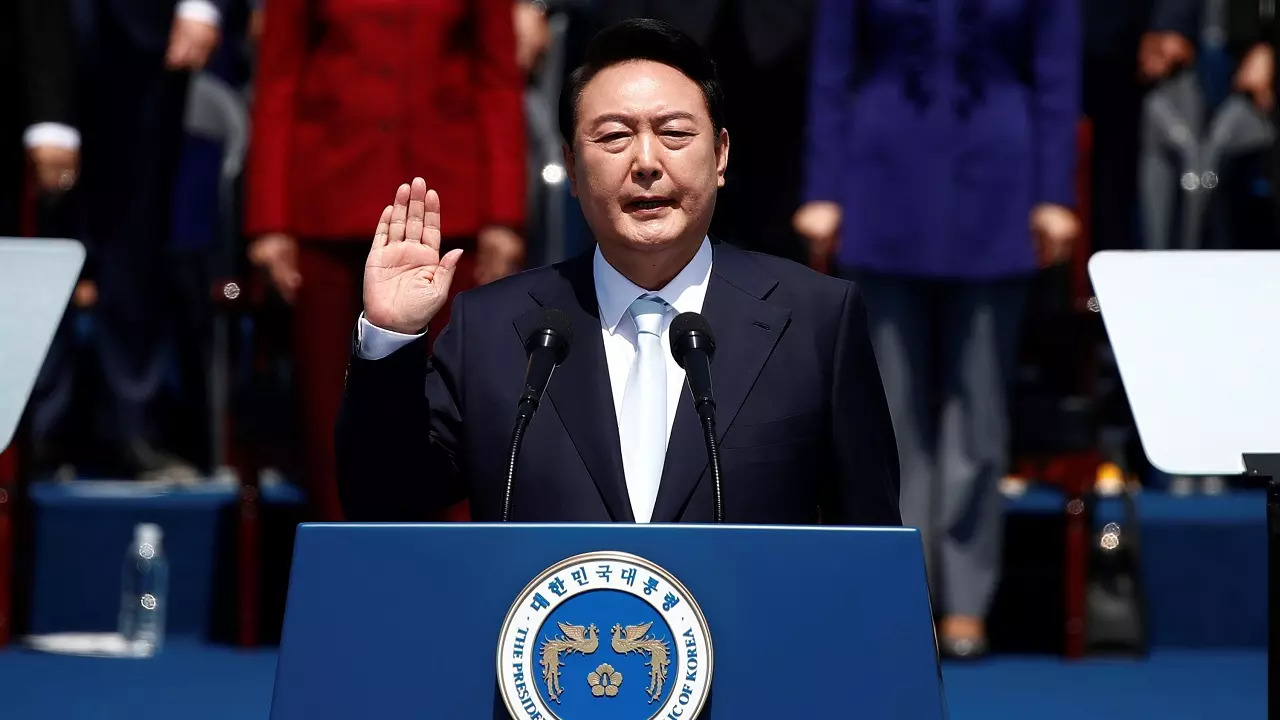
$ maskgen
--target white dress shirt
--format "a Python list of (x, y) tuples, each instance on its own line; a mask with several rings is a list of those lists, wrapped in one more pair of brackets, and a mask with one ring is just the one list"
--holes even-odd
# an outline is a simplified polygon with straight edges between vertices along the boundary
[(216, 26), (220, 26), (221, 16), (217, 7), (208, 0), (181, 0), (177, 4), (175, 11), (176, 17), (197, 21)]
[[(678, 315), (685, 312), (702, 312), (712, 267), (713, 254), (710, 242), (705, 237), (699, 250), (689, 264), (663, 288), (650, 292), (634, 284), (606, 261), (597, 246), (593, 262), (593, 272), (601, 325), (601, 330), (615, 414), (621, 416), (628, 376), (636, 354), (636, 329), (634, 323), (622, 322), (631, 303), (638, 297), (648, 294), (658, 296), (671, 306), (662, 321), (662, 342), (664, 347), (669, 347), (670, 322)], [(358, 353), (364, 360), (375, 360), (383, 358), (422, 335), (407, 335), (379, 328), (368, 322), (362, 314), (359, 319), (357, 338)], [(666, 355), (667, 431), (668, 441), (685, 382), (685, 373), (668, 351)]]
[[(40, 146), (60, 147), (70, 150), (79, 150), (81, 139), (79, 131), (73, 127), (59, 122), (38, 122), (27, 127), (23, 136), (24, 146), (29, 149)], [(179, 0), (175, 10), (176, 17), (198, 21), (220, 27), (221, 15), (217, 7), (208, 0)]]
[[(681, 313), (702, 311), (712, 265), (712, 251), (709, 240), (705, 239), (693, 259), (673, 280), (660, 290), (651, 293), (634, 284), (609, 264), (597, 248), (594, 259), (594, 274), (597, 299), (599, 306), (605, 352), (616, 414), (621, 415), (628, 376), (636, 354), (636, 328), (633, 322), (622, 322), (632, 302), (641, 295), (650, 294), (658, 296), (671, 306), (662, 322), (662, 344), (669, 349), (671, 321)], [(668, 440), (685, 381), (685, 373), (669, 352), (665, 355), (667, 386), (667, 428)]]
[(24, 146), (29, 149), (40, 146), (48, 146), (59, 147), (71, 150), (78, 150), (81, 142), (80, 133), (74, 128), (66, 124), (55, 122), (40, 122), (28, 126), (23, 135)]

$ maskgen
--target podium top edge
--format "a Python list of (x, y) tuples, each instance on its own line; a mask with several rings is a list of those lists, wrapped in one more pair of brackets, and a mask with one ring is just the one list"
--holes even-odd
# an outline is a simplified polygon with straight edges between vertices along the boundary
[(561, 523), (441, 522), (385, 522), (342, 522), (338, 523), (308, 522), (298, 524), (298, 529), (399, 529), (414, 528), (449, 529), (480, 528), (586, 530), (621, 530), (625, 532), (641, 532), (654, 529), (679, 530), (740, 530), (782, 532), (836, 532), (919, 533), (918, 529), (913, 527), (809, 525), (723, 524), (699, 523), (584, 523), (565, 522)]

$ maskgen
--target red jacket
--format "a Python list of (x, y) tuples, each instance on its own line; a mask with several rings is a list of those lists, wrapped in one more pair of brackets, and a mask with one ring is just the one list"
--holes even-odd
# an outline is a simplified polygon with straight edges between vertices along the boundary
[(246, 233), (286, 232), (305, 238), (370, 238), (381, 210), (393, 200), (396, 186), (421, 175), (442, 197), (442, 229), (446, 236), (471, 236), (487, 224), (522, 228), (525, 212), (526, 155), (522, 97), (524, 80), (516, 65), (511, 0), (267, 0), (254, 90), (253, 133), (247, 166)]

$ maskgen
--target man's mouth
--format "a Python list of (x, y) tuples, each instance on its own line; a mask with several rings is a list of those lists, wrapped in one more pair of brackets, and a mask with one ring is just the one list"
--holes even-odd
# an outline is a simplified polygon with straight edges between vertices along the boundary
[(629, 210), (637, 210), (641, 211), (658, 209), (664, 207), (670, 207), (674, 206), (673, 200), (666, 198), (652, 197), (654, 198), (638, 198), (627, 203), (626, 208)]

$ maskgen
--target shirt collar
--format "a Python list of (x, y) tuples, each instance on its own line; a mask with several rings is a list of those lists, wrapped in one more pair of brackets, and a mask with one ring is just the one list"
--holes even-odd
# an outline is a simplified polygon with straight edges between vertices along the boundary
[(633, 283), (606, 261), (597, 244), (594, 256), (593, 269), (597, 299), (600, 308), (602, 326), (612, 334), (634, 300), (645, 294), (655, 294), (673, 307), (677, 313), (701, 311), (712, 266), (712, 249), (709, 239), (704, 237), (700, 248), (692, 259), (666, 286), (652, 293)]

